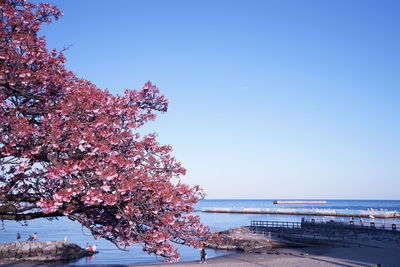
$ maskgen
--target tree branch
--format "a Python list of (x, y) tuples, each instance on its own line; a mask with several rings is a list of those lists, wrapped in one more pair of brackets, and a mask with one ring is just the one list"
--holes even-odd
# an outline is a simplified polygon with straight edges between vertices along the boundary
[(57, 217), (64, 216), (63, 213), (59, 212), (48, 213), (38, 212), (36, 213), (32, 213), (18, 214), (0, 213), (0, 220), (13, 220), (20, 221), (27, 220), (31, 220), (39, 218), (44, 218)]

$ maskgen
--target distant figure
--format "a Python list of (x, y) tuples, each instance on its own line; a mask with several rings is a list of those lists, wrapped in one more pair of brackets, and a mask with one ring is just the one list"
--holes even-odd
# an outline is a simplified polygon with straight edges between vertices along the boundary
[(89, 246), (88, 242), (87, 245), (86, 249), (87, 251), (96, 252), (97, 248), (97, 246), (95, 245)]
[(38, 234), (35, 232), (33, 236), (33, 241), (37, 241), (38, 237)]
[(68, 243), (68, 237), (65, 237), (64, 239), (64, 243)]
[(21, 238), (21, 237), (20, 233), (17, 233), (16, 235), (16, 239), (18, 242)]
[(30, 235), (27, 240), (29, 242), (34, 240), (32, 236)]
[(369, 215), (370, 220), (371, 222), (375, 222), (375, 219), (373, 215)]
[(204, 248), (202, 248), (200, 252), (200, 263), (206, 263), (207, 255)]
[(381, 224), (381, 228), (383, 231), (386, 227), (384, 223)]

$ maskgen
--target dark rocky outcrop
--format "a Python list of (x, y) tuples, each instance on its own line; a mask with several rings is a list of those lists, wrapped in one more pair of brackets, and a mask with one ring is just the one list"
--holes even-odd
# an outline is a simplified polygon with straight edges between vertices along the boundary
[(252, 233), (249, 229), (249, 227), (240, 227), (217, 233), (219, 238), (208, 242), (204, 242), (204, 246), (209, 248), (225, 250), (234, 250), (244, 252), (255, 252), (261, 249), (271, 250), (272, 249), (286, 247), (303, 247), (305, 244), (301, 244), (284, 240), (278, 238), (273, 234), (268, 237), (264, 236), (266, 235)]
[(41, 261), (68, 261), (80, 258), (85, 256), (89, 256), (94, 254), (96, 252), (88, 251), (75, 244), (62, 241), (33, 241), (31, 242), (16, 242), (6, 243), (0, 244), (0, 259), (11, 261), (18, 260)]

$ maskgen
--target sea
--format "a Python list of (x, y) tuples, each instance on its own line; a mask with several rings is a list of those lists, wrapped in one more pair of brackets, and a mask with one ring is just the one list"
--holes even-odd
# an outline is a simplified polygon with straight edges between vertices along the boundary
[[(97, 246), (99, 253), (91, 257), (87, 257), (68, 263), (72, 265), (89, 265), (128, 264), (152, 264), (163, 263), (163, 258), (147, 254), (142, 251), (140, 245), (136, 245), (130, 248), (127, 253), (118, 249), (110, 242), (103, 240), (95, 240), (86, 229), (85, 229), (77, 222), (72, 221), (64, 217), (49, 221), (48, 219), (40, 219), (24, 222), (6, 221), (0, 222), (0, 243), (15, 241), (16, 234), (20, 233), (22, 237), (21, 240), (25, 240), (34, 233), (38, 233), (39, 241), (58, 240), (63, 240), (66, 236), (69, 242), (72, 242), (84, 247), (88, 244)], [(206, 199), (200, 201), (195, 207), (196, 209), (195, 214), (200, 216), (203, 224), (210, 226), (213, 231), (221, 231), (236, 227), (250, 225), (251, 220), (260, 220), (300, 222), (302, 217), (308, 216), (280, 215), (246, 214), (212, 213), (206, 213), (200, 212), (202, 208), (218, 207), (233, 208), (319, 208), (363, 210), (368, 209), (379, 209), (400, 211), (400, 200), (326, 200), (327, 204), (294, 204), (290, 205), (274, 204), (272, 199), (256, 200), (236, 200), (230, 199), (224, 200)], [(181, 261), (193, 261), (199, 259), (199, 251), (185, 246), (177, 246), (181, 255)], [(207, 254), (209, 258), (222, 256), (233, 252), (222, 251), (207, 249)], [(349, 218), (335, 218), (335, 220), (349, 220)], [(400, 218), (395, 220), (395, 223), (400, 223)], [(392, 223), (394, 219), (387, 219)], [(331, 219), (329, 216), (323, 219)], [(323, 218), (314, 218), (318, 220)]]

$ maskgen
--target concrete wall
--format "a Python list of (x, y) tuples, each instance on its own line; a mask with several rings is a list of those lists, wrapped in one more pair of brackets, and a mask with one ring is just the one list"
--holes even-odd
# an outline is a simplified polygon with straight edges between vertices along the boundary
[(86, 256), (93, 254), (92, 252), (88, 252), (77, 245), (73, 243), (69, 243), (62, 241), (32, 241), (28, 242), (16, 242), (6, 243), (0, 244), (0, 259), (11, 260), (21, 260), (44, 261), (67, 260), (71, 260)]

